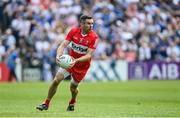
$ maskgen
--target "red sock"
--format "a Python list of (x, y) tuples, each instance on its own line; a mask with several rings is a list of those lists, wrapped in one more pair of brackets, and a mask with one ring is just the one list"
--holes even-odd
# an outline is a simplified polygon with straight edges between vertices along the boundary
[(68, 103), (71, 104), (75, 104), (76, 100), (75, 98), (72, 98), (70, 102)]
[(48, 99), (47, 98), (44, 102), (44, 104), (45, 104), (49, 106), (50, 100)]

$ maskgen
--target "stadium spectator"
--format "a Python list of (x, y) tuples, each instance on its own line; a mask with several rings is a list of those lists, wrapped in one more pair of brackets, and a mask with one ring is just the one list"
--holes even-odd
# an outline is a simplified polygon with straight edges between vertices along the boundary
[(172, 41), (171, 41), (169, 46), (167, 47), (166, 51), (168, 56), (167, 60), (170, 61), (171, 60), (176, 61), (180, 61), (180, 57), (179, 59), (180, 55), (180, 50), (177, 45), (176, 42)]
[(108, 58), (107, 53), (107, 47), (108, 45), (106, 41), (102, 40), (101, 39), (98, 43), (98, 45), (95, 52), (94, 57), (94, 59), (99, 60), (104, 60)]
[(6, 52), (5, 47), (3, 44), (2, 39), (0, 39), (0, 62), (2, 62), (4, 60)]
[(150, 48), (146, 42), (142, 42), (140, 43), (139, 54), (139, 61), (146, 61), (151, 59), (151, 52)]
[(8, 50), (7, 53), (8, 56), (6, 62), (7, 60), (7, 64), (8, 66), (10, 71), (9, 80), (9, 81), (13, 81), (14, 79), (17, 80), (16, 73), (15, 72), (16, 64), (16, 60), (18, 57), (18, 53), (16, 49), (15, 51), (15, 46), (11, 46)]

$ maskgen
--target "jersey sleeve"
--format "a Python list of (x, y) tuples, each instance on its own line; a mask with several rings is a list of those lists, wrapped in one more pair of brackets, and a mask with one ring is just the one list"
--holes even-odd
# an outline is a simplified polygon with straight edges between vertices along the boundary
[(93, 39), (90, 46), (88, 47), (92, 49), (96, 49), (98, 41), (98, 37), (99, 36), (95, 35), (91, 38)]
[(75, 28), (72, 28), (69, 32), (66, 37), (66, 40), (71, 41), (76, 30)]

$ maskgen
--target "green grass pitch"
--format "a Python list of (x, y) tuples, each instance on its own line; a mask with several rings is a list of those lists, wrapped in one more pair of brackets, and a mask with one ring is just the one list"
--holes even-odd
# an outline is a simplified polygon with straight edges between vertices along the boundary
[(69, 82), (63, 81), (59, 87), (57, 92), (52, 101), (50, 107), (48, 111), (39, 111), (35, 109), (36, 105), (40, 104), (46, 96), (50, 83), (33, 82), (29, 83), (0, 83), (0, 117), (104, 117), (142, 117), (180, 117), (180, 80), (164, 80), (160, 81), (156, 80), (151, 81), (137, 80), (139, 81), (117, 82), (98, 82), (94, 83), (88, 82), (82, 82), (79, 88), (80, 90), (77, 103), (74, 112), (67, 112), (66, 109), (70, 97), (69, 86)]

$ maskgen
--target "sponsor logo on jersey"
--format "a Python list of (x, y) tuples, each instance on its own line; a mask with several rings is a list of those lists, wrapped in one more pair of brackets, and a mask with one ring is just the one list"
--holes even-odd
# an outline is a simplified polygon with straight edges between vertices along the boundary
[(82, 46), (84, 45), (77, 44), (73, 42), (71, 42), (70, 47), (76, 52), (80, 54), (86, 54), (88, 49), (88, 47), (86, 46)]

